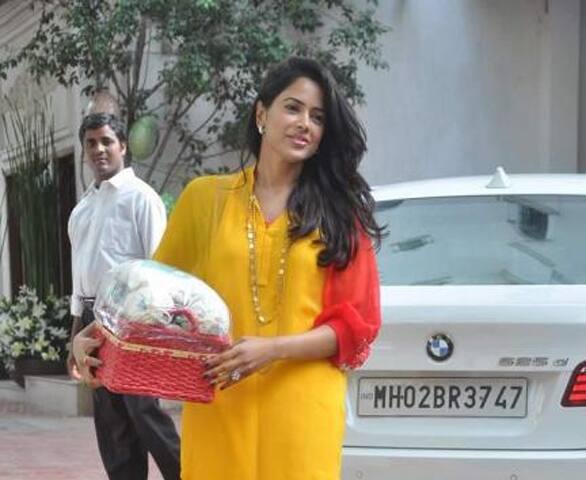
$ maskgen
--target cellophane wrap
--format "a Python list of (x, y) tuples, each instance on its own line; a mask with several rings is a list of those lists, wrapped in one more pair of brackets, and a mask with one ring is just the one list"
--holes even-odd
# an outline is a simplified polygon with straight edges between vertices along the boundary
[(119, 339), (129, 343), (201, 353), (216, 353), (223, 350), (229, 343), (230, 316), (228, 308), (220, 296), (211, 288), (201, 280), (184, 272), (152, 260), (130, 260), (113, 268), (106, 273), (100, 282), (94, 306), (94, 313), (98, 322)]

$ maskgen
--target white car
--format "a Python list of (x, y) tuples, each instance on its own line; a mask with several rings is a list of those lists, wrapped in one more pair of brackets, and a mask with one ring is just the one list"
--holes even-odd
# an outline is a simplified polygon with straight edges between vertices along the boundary
[(586, 175), (573, 174), (507, 175), (500, 167), (493, 177), (467, 177), (404, 183), (374, 189), (379, 220), (389, 226), (390, 235), (384, 240), (378, 258), (380, 272), (383, 325), (368, 363), (350, 376), (347, 403), (347, 426), (343, 465), (343, 480), (582, 480), (586, 478)]

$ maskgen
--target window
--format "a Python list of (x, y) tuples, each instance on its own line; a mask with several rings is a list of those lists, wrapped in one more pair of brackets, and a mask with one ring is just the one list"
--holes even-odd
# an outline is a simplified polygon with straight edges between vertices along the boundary
[(521, 196), (462, 197), (419, 199), (378, 203), (377, 220), (389, 226), (390, 235), (384, 240), (379, 255), (379, 266), (382, 285), (476, 285), (499, 284), (586, 284), (586, 256), (583, 251), (586, 240), (586, 196), (531, 195)]

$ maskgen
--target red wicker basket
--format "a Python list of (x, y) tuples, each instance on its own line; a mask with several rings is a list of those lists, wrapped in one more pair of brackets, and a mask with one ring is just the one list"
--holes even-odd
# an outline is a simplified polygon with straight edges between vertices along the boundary
[(100, 325), (97, 335), (104, 336), (104, 341), (98, 352), (98, 356), (104, 364), (97, 369), (96, 376), (106, 388), (111, 392), (152, 396), (167, 399), (206, 403), (211, 402), (214, 397), (214, 389), (207, 380), (203, 378), (205, 367), (203, 363), (203, 357), (210, 354), (191, 352), (157, 346), (143, 345), (124, 341), (119, 339), (106, 329)]

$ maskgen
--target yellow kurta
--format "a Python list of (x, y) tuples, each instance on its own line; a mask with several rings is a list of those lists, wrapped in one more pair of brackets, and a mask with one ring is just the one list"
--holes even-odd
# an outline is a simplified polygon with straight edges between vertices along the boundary
[[(344, 429), (344, 398), (346, 386), (346, 375), (325, 359), (317, 361), (280, 361), (245, 379), (233, 387), (218, 392), (212, 404), (185, 403), (182, 416), (181, 475), (182, 480), (334, 480), (339, 478), (341, 447)], [(317, 235), (294, 242), (289, 251), (284, 287), (279, 302), (276, 282), (280, 253), (287, 227), (285, 214), (266, 226), (257, 204), (255, 216), (257, 272), (263, 311), (271, 318), (276, 307), (281, 314), (267, 326), (258, 324), (253, 313), (246, 232), (249, 196), (253, 186), (252, 170), (248, 168), (245, 183), (243, 174), (200, 178), (191, 182), (180, 197), (155, 258), (194, 274), (205, 281), (224, 298), (232, 314), (232, 335), (235, 340), (244, 335), (271, 336), (301, 333), (311, 329), (315, 318), (321, 311), (325, 270), (317, 266), (318, 246), (311, 244)]]

